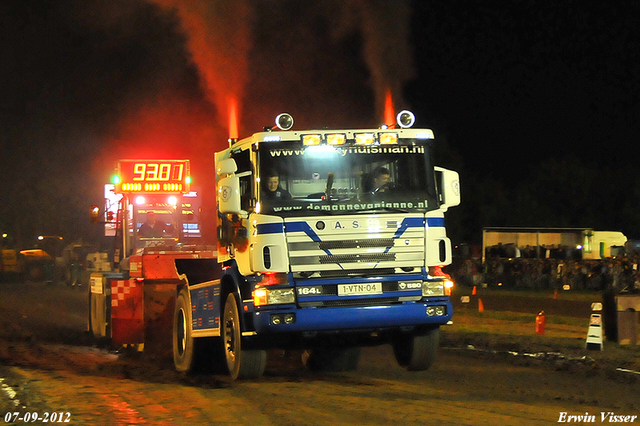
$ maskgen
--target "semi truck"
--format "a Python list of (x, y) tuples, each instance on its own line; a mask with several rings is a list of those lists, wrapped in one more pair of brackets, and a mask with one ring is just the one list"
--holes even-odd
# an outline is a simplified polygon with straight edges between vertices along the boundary
[[(391, 344), (398, 363), (410, 370), (426, 370), (434, 362), (439, 340), (439, 328), (449, 323), (453, 313), (449, 295), (453, 284), (441, 268), (451, 262), (451, 244), (445, 229), (445, 211), (461, 202), (458, 173), (433, 165), (433, 131), (412, 128), (415, 118), (408, 110), (397, 114), (397, 123), (370, 129), (292, 130), (293, 118), (288, 114), (280, 114), (273, 125), (244, 139), (229, 139), (229, 147), (215, 154), (217, 216), (217, 246), (215, 251), (151, 251), (150, 247), (122, 262), (128, 275), (112, 278), (110, 288), (112, 334), (114, 339), (124, 327), (122, 316), (128, 315), (142, 332), (126, 338), (132, 343), (144, 343), (151, 334), (171, 335), (171, 352), (177, 371), (192, 372), (204, 363), (220, 366), (234, 379), (261, 377), (266, 367), (268, 349), (301, 349), (304, 364), (314, 370), (349, 370), (357, 368), (361, 346)], [(170, 310), (173, 314), (171, 327), (159, 320)], [(152, 297), (156, 312), (146, 312)], [(163, 298), (155, 296), (159, 286), (166, 292)], [(113, 312), (127, 305), (130, 311)]]

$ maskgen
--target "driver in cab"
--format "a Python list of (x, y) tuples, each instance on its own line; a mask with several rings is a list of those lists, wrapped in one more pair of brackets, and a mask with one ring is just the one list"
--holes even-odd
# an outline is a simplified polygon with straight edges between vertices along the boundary
[(275, 171), (271, 171), (267, 173), (266, 180), (265, 184), (261, 192), (261, 196), (263, 200), (288, 200), (292, 198), (291, 194), (285, 189), (281, 187), (280, 182), (279, 175)]
[(383, 167), (378, 167), (374, 172), (374, 178), (372, 194), (383, 192), (390, 187), (390, 174), (389, 170)]
[(149, 211), (146, 215), (146, 222), (141, 225), (138, 229), (138, 233), (139, 237), (146, 238), (155, 238), (172, 237), (174, 232), (173, 226), (162, 221), (156, 219), (155, 212)]

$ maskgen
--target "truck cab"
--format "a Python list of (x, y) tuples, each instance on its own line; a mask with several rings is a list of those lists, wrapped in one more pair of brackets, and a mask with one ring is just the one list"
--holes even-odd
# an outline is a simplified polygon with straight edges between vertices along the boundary
[[(445, 233), (444, 211), (460, 202), (458, 173), (435, 166), (432, 158), (433, 132), (428, 129), (412, 129), (413, 115), (406, 111), (398, 114), (398, 124), (377, 129), (290, 130), (294, 119), (285, 113), (276, 119), (276, 125), (242, 140), (231, 140), (229, 148), (216, 154), (216, 169), (218, 220), (218, 259), (223, 269), (213, 291), (221, 314), (210, 335), (220, 336), (229, 370), (234, 378), (259, 376), (264, 366), (264, 350), (270, 347), (305, 348), (307, 366), (347, 368), (356, 366), (359, 346), (392, 343), (399, 363), (413, 370), (427, 369), (433, 361), (438, 342), (439, 328), (451, 320), (450, 281), (439, 269), (451, 262), (451, 244)], [(191, 292), (193, 324), (205, 323), (207, 304)], [(191, 329), (200, 336), (207, 332), (206, 326)], [(177, 366), (190, 367), (178, 357)]]

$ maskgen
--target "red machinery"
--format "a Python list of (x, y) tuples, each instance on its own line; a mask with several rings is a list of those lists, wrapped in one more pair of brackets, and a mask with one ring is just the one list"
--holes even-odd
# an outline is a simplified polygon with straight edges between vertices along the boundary
[[(107, 202), (105, 213), (106, 231), (116, 235), (116, 247), (113, 253), (113, 270), (92, 273), (89, 297), (89, 329), (95, 337), (109, 339), (114, 346), (129, 345), (164, 352), (171, 350), (171, 328), (177, 288), (181, 281), (176, 265), (176, 259), (215, 259), (215, 251), (199, 243), (200, 236), (199, 205), (196, 194), (191, 189), (190, 165), (189, 160), (119, 160), (113, 181), (111, 202)], [(149, 217), (153, 218), (155, 231), (152, 236), (143, 232)]]

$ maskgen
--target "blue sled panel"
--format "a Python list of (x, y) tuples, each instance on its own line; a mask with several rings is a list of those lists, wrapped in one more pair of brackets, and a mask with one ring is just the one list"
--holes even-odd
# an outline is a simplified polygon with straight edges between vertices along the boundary
[(192, 330), (218, 329), (220, 325), (220, 309), (219, 305), (220, 291), (219, 280), (212, 285), (204, 286), (200, 286), (190, 289), (192, 308)]

